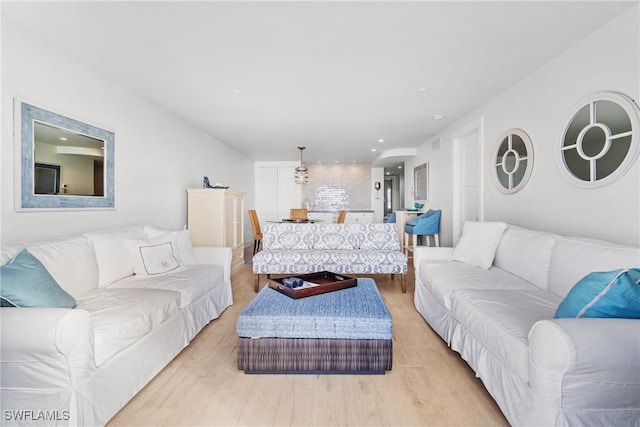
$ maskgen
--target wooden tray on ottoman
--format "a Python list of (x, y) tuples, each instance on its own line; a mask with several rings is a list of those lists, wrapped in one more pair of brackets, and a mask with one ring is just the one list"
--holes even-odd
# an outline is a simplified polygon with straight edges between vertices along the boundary
[(286, 278), (269, 279), (268, 283), (269, 287), (277, 291), (294, 299), (302, 298), (340, 290), (357, 286), (357, 279), (326, 271), (322, 271), (314, 273), (297, 275), (288, 277), (296, 277), (302, 279), (303, 281), (317, 284), (317, 286), (304, 287), (298, 288), (291, 288), (284, 285), (282, 280)]

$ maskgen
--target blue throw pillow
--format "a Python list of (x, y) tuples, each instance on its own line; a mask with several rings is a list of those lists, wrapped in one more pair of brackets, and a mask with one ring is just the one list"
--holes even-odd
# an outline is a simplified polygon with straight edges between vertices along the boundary
[(583, 317), (614, 318), (629, 318), (640, 319), (640, 269), (622, 269), (609, 272), (595, 272), (589, 274), (575, 284), (556, 310), (555, 318), (579, 318)]
[(75, 299), (62, 289), (38, 259), (25, 249), (18, 254), (12, 262), (0, 267), (0, 295), (3, 302), (2, 306), (35, 307), (73, 308), (76, 304)]

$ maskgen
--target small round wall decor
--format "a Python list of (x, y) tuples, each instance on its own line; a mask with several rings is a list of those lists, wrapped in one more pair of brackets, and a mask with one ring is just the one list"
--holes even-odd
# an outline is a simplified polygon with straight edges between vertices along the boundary
[(601, 92), (586, 97), (576, 104), (567, 120), (563, 123), (558, 144), (558, 164), (563, 176), (576, 185), (587, 188), (596, 188), (615, 182), (631, 168), (638, 157), (638, 134), (640, 126), (639, 110), (634, 101), (621, 93), (609, 92)]
[(528, 135), (521, 129), (512, 128), (502, 133), (497, 139), (491, 159), (493, 172), (492, 177), (497, 188), (504, 193), (509, 194), (514, 193), (522, 189), (526, 184), (531, 174), (533, 166), (533, 149), (531, 141)]

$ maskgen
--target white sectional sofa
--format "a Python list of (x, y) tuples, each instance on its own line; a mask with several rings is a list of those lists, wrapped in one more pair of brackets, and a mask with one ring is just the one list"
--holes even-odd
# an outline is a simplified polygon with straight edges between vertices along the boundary
[(76, 308), (24, 307), (3, 307), (0, 311), (1, 327), (0, 386), (3, 423), (9, 425), (104, 425), (187, 345), (205, 325), (219, 316), (232, 302), (230, 275), (232, 253), (229, 248), (191, 247), (187, 231), (167, 232), (147, 227), (138, 226), (116, 230), (95, 232), (50, 241), (3, 246), (0, 264), (5, 265), (24, 249), (37, 258), (60, 286), (76, 300)]
[[(458, 248), (418, 247), (414, 255), (416, 277), (414, 301), (416, 308), (428, 323), (474, 370), (513, 426), (640, 426), (640, 320), (608, 318), (553, 318), (557, 307), (576, 282), (593, 271), (609, 271), (640, 266), (640, 249), (601, 241), (569, 237), (508, 226), (496, 241), (485, 237), (479, 247), (494, 249), (486, 269), (463, 261), (468, 256), (473, 259), (474, 254), (456, 252)], [(466, 222), (458, 247), (468, 233)]]

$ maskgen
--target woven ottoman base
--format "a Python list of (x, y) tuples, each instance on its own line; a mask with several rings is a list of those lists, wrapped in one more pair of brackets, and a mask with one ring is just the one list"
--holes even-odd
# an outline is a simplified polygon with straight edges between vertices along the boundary
[(355, 374), (383, 374), (392, 368), (392, 340), (364, 339), (287, 338), (260, 338), (256, 339), (239, 337), (238, 368), (250, 374), (270, 373), (279, 373), (283, 374), (290, 373)]

